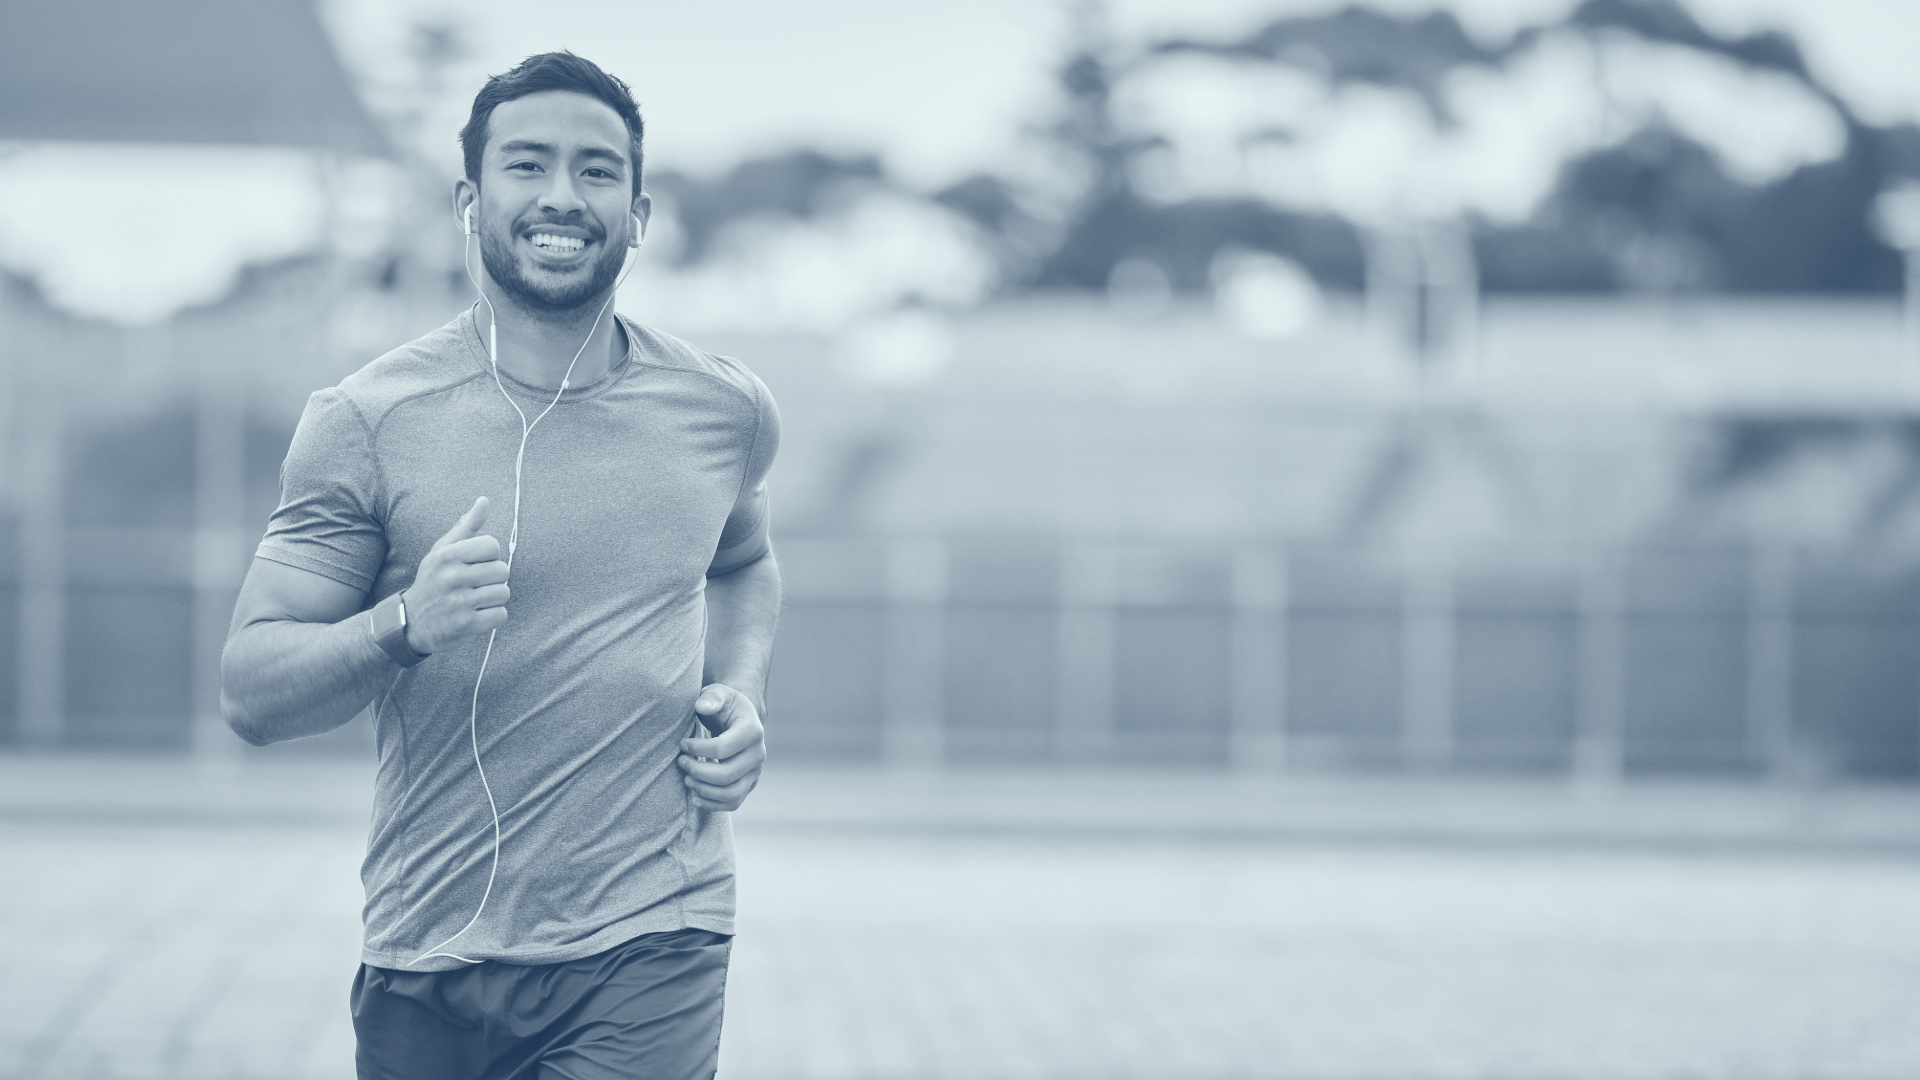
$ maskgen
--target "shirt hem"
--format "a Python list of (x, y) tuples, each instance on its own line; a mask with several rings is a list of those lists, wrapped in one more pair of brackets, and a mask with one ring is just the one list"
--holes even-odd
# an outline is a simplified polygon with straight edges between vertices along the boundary
[[(540, 966), (568, 962), (610, 950), (645, 934), (669, 932), (681, 929), (696, 929), (729, 936), (735, 935), (733, 918), (694, 913), (680, 919), (632, 918), (612, 925), (582, 941), (558, 948), (535, 950), (476, 951), (454, 950), (471, 960), (526, 966)], [(418, 965), (413, 963), (415, 956), (379, 952), (362, 948), (361, 961), (368, 966), (405, 972), (441, 972), (465, 969), (473, 965), (441, 955)]]
[(269, 540), (261, 543), (256, 549), (255, 557), (318, 574), (343, 584), (364, 590), (371, 590), (375, 581), (354, 571), (291, 551)]

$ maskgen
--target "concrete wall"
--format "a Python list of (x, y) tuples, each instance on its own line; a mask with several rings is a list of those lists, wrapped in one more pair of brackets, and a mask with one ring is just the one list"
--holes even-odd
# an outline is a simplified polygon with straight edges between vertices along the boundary
[[(988, 309), (957, 321), (954, 358), (920, 385), (875, 386), (847, 368), (832, 341), (758, 338), (707, 342), (749, 361), (781, 400), (787, 430), (776, 485), (776, 533), (791, 592), (774, 675), (772, 740), (779, 753), (935, 763), (1046, 761), (1300, 768), (1489, 769), (1601, 777), (1654, 771), (1913, 776), (1920, 739), (1920, 441), (1887, 347), (1898, 335), (1882, 304), (1723, 304), (1694, 311), (1587, 304), (1490, 308), (1482, 369), (1413, 381), (1368, 355), (1355, 313), (1335, 307), (1315, 331), (1285, 344), (1239, 340), (1195, 309), (1146, 325), (1070, 299)], [(458, 311), (459, 297), (344, 292), (317, 264), (261, 275), (230, 302), (149, 331), (116, 331), (60, 319), (12, 288), (0, 361), (8, 467), (0, 483), (0, 739), (15, 745), (240, 753), (213, 716), (219, 644), (241, 574), (277, 494), (277, 467), (305, 396), (370, 359), (369, 341), (410, 337)], [(362, 724), (299, 749), (367, 752)]]

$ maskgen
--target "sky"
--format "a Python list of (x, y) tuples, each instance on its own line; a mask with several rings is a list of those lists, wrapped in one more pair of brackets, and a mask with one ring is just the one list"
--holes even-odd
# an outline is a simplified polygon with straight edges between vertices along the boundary
[[(450, 19), (465, 27), (472, 53), (448, 73), (448, 89), (425, 126), (449, 133), (435, 150), (453, 162), (452, 137), (479, 82), (533, 52), (569, 47), (632, 82), (649, 120), (650, 152), (657, 163), (697, 172), (719, 171), (744, 157), (800, 146), (881, 153), (891, 167), (912, 182), (937, 186), (1019, 150), (1022, 128), (1044, 115), (1054, 97), (1050, 71), (1068, 38), (1069, 6), (1064, 0), (817, 0), (613, 0), (460, 0), (323, 0), (323, 12), (351, 68), (377, 85), (403, 71), (407, 26), (415, 20)], [(1912, 62), (1912, 43), (1920, 40), (1920, 3), (1915, 0), (1690, 0), (1688, 7), (1711, 28), (1735, 34), (1776, 27), (1795, 33), (1818, 73), (1876, 122), (1920, 118), (1920, 65)], [(1121, 39), (1163, 33), (1235, 35), (1281, 13), (1310, 13), (1338, 6), (1327, 0), (1110, 0), (1113, 30)], [(1458, 0), (1448, 5), (1474, 33), (1495, 40), (1519, 26), (1564, 14), (1569, 0)], [(1411, 12), (1431, 10), (1432, 0), (1374, 0), (1375, 6)]]
[[(344, 59), (377, 108), (404, 104), (418, 77), (405, 49), (414, 23), (447, 19), (461, 26), (471, 49), (447, 72), (418, 124), (421, 144), (452, 181), (459, 171), (455, 135), (479, 84), (533, 52), (570, 47), (631, 81), (648, 115), (650, 166), (714, 174), (745, 158), (801, 147), (878, 154), (907, 183), (929, 191), (982, 168), (1004, 172), (1028, 143), (1022, 133), (1059, 107), (1053, 72), (1071, 37), (1069, 0), (672, 0), (318, 0)], [(342, 193), (385, 191), (377, 169), (328, 173), (290, 150), (45, 144), (0, 150), (0, 265), (35, 277), (51, 300), (78, 313), (132, 323), (160, 322), (182, 306), (223, 296), (244, 265), (379, 232), (343, 226), (358, 213)], [(1797, 35), (1816, 70), (1873, 121), (1920, 118), (1920, 69), (1904, 53), (1920, 36), (1920, 0), (1689, 0), (1701, 19), (1725, 33), (1781, 26)], [(832, 277), (806, 270), (830, 254), (860, 264), (834, 281), (900, 284), (900, 266), (950, 265), (939, 281), (914, 286), (929, 295), (977, 291), (977, 269), (962, 252), (943, 262), (926, 252), (953, 248), (939, 226), (900, 206), (878, 204), (840, 224), (846, 234), (767, 236), (752, 265), (794, 268), (799, 279)], [(1530, 95), (1495, 92), (1489, 130), (1518, 136), (1456, 155), (1465, 166), (1527, 182), (1474, 188), (1474, 198), (1502, 193), (1508, 217), (1523, 214), (1557, 160), (1546, 137), (1579, 127), (1557, 113), (1528, 117), (1502, 103), (1553, 99), (1546, 84)], [(1120, 43), (1171, 34), (1232, 38), (1280, 14), (1325, 11), (1337, 0), (1108, 0), (1112, 32)], [(1393, 117), (1326, 110), (1322, 127), (1364, 153), (1319, 155), (1348, 169), (1280, 168), (1290, 182), (1317, 177), (1320, 197), (1365, 194), (1396, 131)], [(1570, 0), (1456, 0), (1451, 6), (1473, 32), (1491, 40), (1562, 14)], [(1755, 124), (1728, 126), (1733, 107), (1707, 109), (1708, 131), (1732, 140), (1725, 150), (1766, 149), (1790, 124), (1754, 94), (1735, 92)], [(705, 284), (714, 295), (745, 295), (750, 284), (720, 276)], [(1817, 123), (1809, 136), (1784, 140), (1789, 157), (1822, 146)], [(1430, 10), (1431, 0), (1371, 0), (1378, 6), (1412, 12)], [(872, 305), (864, 292), (842, 288), (839, 307)], [(213, 226), (197, 208), (212, 197), (223, 207)], [(1655, 71), (1653, 82), (1670, 89), (1687, 82)], [(833, 307), (809, 292), (808, 310)], [(1373, 200), (1393, 210), (1393, 190)], [(1203, 146), (1188, 165), (1207, 163)]]

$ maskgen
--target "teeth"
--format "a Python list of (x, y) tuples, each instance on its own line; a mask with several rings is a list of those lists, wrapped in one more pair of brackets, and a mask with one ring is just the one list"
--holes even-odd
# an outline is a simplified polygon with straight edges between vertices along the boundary
[(531, 242), (536, 246), (559, 251), (578, 251), (584, 247), (584, 241), (580, 238), (541, 233), (536, 233), (531, 235)]

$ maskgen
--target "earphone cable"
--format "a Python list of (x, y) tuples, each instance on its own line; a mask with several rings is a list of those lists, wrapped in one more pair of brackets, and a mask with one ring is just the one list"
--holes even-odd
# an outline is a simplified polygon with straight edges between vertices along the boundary
[[(498, 369), (497, 312), (470, 269), (471, 233), (469, 229), (463, 248), (463, 268), (489, 312), (488, 346), (490, 366), (497, 388), (522, 421), (523, 433), (516, 455), (514, 474), (515, 488), (506, 562), (509, 579), (517, 546), (524, 455), (531, 432), (557, 405), (570, 385), (570, 375), (631, 270), (633, 261), (629, 260), (565, 372), (559, 389), (544, 410), (529, 424), (524, 412), (505, 388)], [(497, 629), (490, 633), (473, 689), (470, 708), (470, 742), (475, 766), (489, 805), (493, 832), (493, 851), (488, 880), (479, 904), (470, 920), (457, 932), (414, 960), (414, 964), (439, 955), (470, 964), (484, 963), (442, 950), (473, 927), (483, 913), (497, 877), (501, 850), (501, 826), (498, 808), (483, 766), (477, 738), (477, 712), (480, 690), (498, 633)]]

